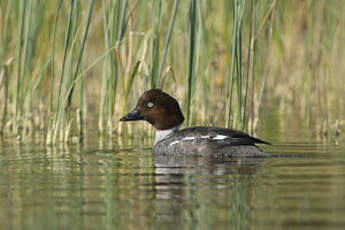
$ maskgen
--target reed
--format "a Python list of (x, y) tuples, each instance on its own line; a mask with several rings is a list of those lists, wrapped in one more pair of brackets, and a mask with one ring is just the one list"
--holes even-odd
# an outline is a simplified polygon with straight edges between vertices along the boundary
[[(243, 116), (242, 120), (243, 120), (241, 129), (246, 131), (247, 127), (247, 105), (249, 85), (249, 74), (251, 71), (251, 62), (252, 56), (254, 52), (254, 44), (255, 24), (255, 14), (254, 7), (255, 3), (254, 0), (251, 0), (250, 7), (250, 12), (251, 18), (250, 25), (250, 29), (248, 42), (246, 68), (245, 90), (244, 101), (243, 112)], [(251, 92), (254, 92), (253, 88)], [(253, 102), (253, 97), (252, 100)]]
[[(167, 55), (169, 46), (173, 32), (174, 27), (176, 19), (177, 11), (178, 13), (179, 0), (174, 0), (172, 7), (169, 25), (166, 32), (166, 37), (161, 30), (162, 16), (162, 5), (166, 6), (167, 3), (161, 0), (157, 1), (152, 0), (151, 19), (152, 27), (151, 60), (151, 68), (150, 75), (151, 81), (150, 88), (158, 88), (162, 87), (162, 77)], [(162, 55), (161, 56), (161, 51), (160, 40), (165, 36)]]
[(102, 1), (104, 28), (104, 32), (105, 52), (112, 51), (107, 55), (105, 56), (104, 65), (100, 108), (99, 127), (100, 134), (103, 135), (106, 126), (107, 133), (111, 134), (113, 130), (112, 125), (112, 118), (114, 113), (116, 92), (117, 92), (117, 82), (122, 69), (122, 58), (120, 54), (121, 47), (128, 23), (128, 17), (130, 17), (137, 4), (137, 0), (133, 7), (127, 15), (128, 7), (128, 0), (123, 1), (109, 1), (106, 5), (106, 1)]
[(196, 53), (195, 49), (196, 37), (195, 39), (196, 33), (196, 11), (197, 7), (196, 4), (197, 4), (195, 0), (190, 0), (189, 3), (189, 56), (188, 73), (187, 92), (186, 111), (187, 109), (186, 118), (186, 122), (188, 126), (190, 126), (192, 121), (191, 118), (191, 108), (192, 92), (192, 88), (194, 83), (193, 79), (195, 76), (196, 61), (195, 60), (195, 53)]
[[(235, 77), (235, 70), (236, 68), (237, 83), (238, 89), (237, 87), (238, 107), (238, 111), (237, 117), (239, 117), (241, 113), (240, 112), (242, 100), (241, 102), (241, 94), (242, 86), (241, 88), (242, 76), (242, 46), (241, 42), (242, 42), (241, 36), (242, 28), (242, 23), (244, 10), (245, 0), (234, 0), (233, 5), (234, 3), (234, 23), (233, 28), (232, 51), (232, 55), (231, 68), (229, 78), (228, 95), (227, 114), (226, 123), (226, 127), (230, 127), (231, 123), (231, 113), (232, 105), (233, 89), (233, 85)], [(238, 119), (238, 125), (242, 122)]]
[[(82, 127), (82, 121), (80, 120), (82, 117), (83, 102), (82, 98), (83, 82), (82, 78), (78, 80), (78, 75), (80, 71), (86, 41), (89, 31), (94, 4), (94, 0), (89, 1), (88, 11), (84, 33), (80, 37), (79, 34), (80, 28), (78, 12), (79, 10), (79, 6), (77, 1), (71, 1), (68, 14), (67, 27), (65, 34), (64, 49), (63, 53), (61, 71), (59, 81), (57, 96), (57, 101), (55, 107), (51, 104), (51, 108), (54, 112), (53, 118), (47, 139), (47, 144), (54, 143), (57, 141), (57, 136), (59, 135), (61, 141), (67, 142), (68, 140), (72, 120), (70, 114), (72, 103), (72, 98), (77, 81), (79, 80), (80, 94), (79, 93), (80, 102), (79, 100), (80, 106), (78, 114), (79, 127)], [(55, 22), (57, 22), (58, 17), (61, 5), (61, 2), (58, 2), (58, 8), (56, 13)], [(77, 52), (78, 39), (81, 38), (79, 52)], [(53, 39), (53, 43), (55, 43), (55, 34), (57, 29), (55, 25)], [(79, 140), (82, 141), (82, 132), (80, 129), (79, 134)], [(53, 89), (53, 83), (51, 80), (51, 89)], [(52, 51), (56, 51), (54, 47)], [(78, 53), (78, 56), (73, 54)], [(51, 92), (51, 98), (53, 93)]]
[[(40, 130), (47, 135), (47, 143), (69, 140), (71, 135), (77, 135), (82, 139), (85, 121), (90, 119), (90, 128), (95, 122), (93, 117), (85, 117), (85, 108), (97, 118), (100, 135), (121, 133), (121, 127), (117, 122), (118, 118), (128, 111), (143, 90), (162, 87), (182, 101), (187, 125), (204, 123), (214, 125), (224, 125), (243, 130), (255, 131), (262, 111), (262, 105), (273, 98), (282, 111), (300, 110), (311, 126), (316, 126), (321, 133), (326, 133), (335, 123), (342, 124), (345, 105), (338, 97), (343, 94), (342, 76), (345, 70), (342, 64), (345, 54), (341, 43), (345, 36), (341, 26), (345, 23), (344, 5), (337, 2), (326, 4), (321, 1), (279, 1), (275, 0), (261, 1), (248, 0), (218, 1), (193, 0), (185, 1), (141, 1), (137, 0), (63, 1), (18, 0), (14, 1), (0, 1), (0, 66), (4, 66), (6, 60), (14, 59), (13, 65), (6, 66), (7, 99), (1, 97), (1, 108), (2, 130), (15, 133), (18, 137), (28, 135), (35, 130)], [(1, 94), (5, 95), (5, 77), (1, 77)], [(224, 6), (221, 12), (218, 6)], [(144, 132), (148, 131), (145, 125)]]
[(163, 54), (160, 63), (159, 71), (157, 79), (157, 83), (160, 83), (164, 67), (168, 49), (172, 35), (173, 30), (177, 13), (179, 2), (179, 0), (175, 0), (173, 6), (172, 10), (171, 17), (167, 34), (165, 40)]
[(26, 5), (27, 1), (21, 1), (19, 2), (18, 13), (18, 26), (17, 31), (19, 32), (18, 34), (16, 48), (16, 68), (17, 74), (16, 78), (15, 105), (15, 118), (14, 127), (15, 133), (17, 133), (18, 135), (19, 129), (19, 120), (21, 117), (21, 102), (22, 88), (23, 84), (21, 74), (22, 76), (22, 51), (23, 53), (22, 46), (22, 40), (24, 28), (24, 21), (25, 17)]
[(69, 46), (71, 42), (72, 32), (72, 25), (73, 15), (75, 7), (76, 2), (73, 0), (71, 0), (69, 10), (66, 30), (65, 35), (63, 54), (58, 87), (57, 98), (56, 105), (54, 109), (54, 116), (52, 125), (51, 130), (51, 138), (49, 135), (47, 142), (48, 144), (56, 142), (58, 131), (60, 131), (60, 140), (64, 140), (64, 133), (62, 130), (66, 127), (61, 127), (64, 123), (65, 116), (63, 102), (63, 96), (67, 87), (67, 78), (65, 70), (67, 62), (68, 50)]
[(209, 101), (208, 96), (205, 92), (209, 90), (210, 86), (209, 85), (209, 79), (206, 74), (207, 68), (207, 58), (208, 54), (207, 49), (206, 30), (205, 19), (205, 15), (204, 10), (205, 12), (206, 6), (205, 1), (200, 1), (197, 8), (198, 12), (199, 31), (198, 32), (198, 44), (199, 56), (198, 54), (199, 60), (200, 60), (198, 65), (200, 70), (199, 76), (201, 83), (200, 89), (204, 92), (202, 95), (202, 111), (203, 109), (202, 116), (203, 116), (202, 120), (206, 120), (206, 109), (208, 102)]
[(55, 66), (56, 46), (56, 36), (59, 18), (62, 4), (62, 0), (58, 0), (56, 10), (55, 16), (53, 29), (52, 44), (52, 53), (51, 55), (52, 57), (50, 77), (50, 93), (49, 114), (49, 125), (47, 137), (46, 143), (53, 143), (53, 132), (54, 126), (53, 128), (54, 122), (54, 98), (55, 78)]
[[(78, 74), (79, 74), (81, 67), (82, 60), (84, 52), (86, 41), (88, 34), (90, 26), (94, 5), (94, 0), (90, 0), (88, 8), (88, 14), (87, 18), (85, 31), (82, 37), (82, 40), (80, 49), (77, 60), (77, 65), (76, 65), (71, 84), (69, 91), (67, 93), (67, 108), (71, 108), (73, 92), (76, 84)], [(79, 141), (83, 141), (83, 87), (83, 79), (82, 77), (79, 81), (79, 86), (80, 90), (79, 95), (79, 107), (77, 115), (78, 117), (78, 125), (79, 129), (78, 136)]]
[(5, 9), (5, 12), (1, 11), (1, 25), (3, 25), (2, 35), (1, 38), (0, 43), (1, 41), (0, 50), (0, 65), (2, 66), (4, 63), (5, 58), (7, 53), (10, 51), (10, 46), (9, 48), (10, 42), (10, 34), (13, 33), (12, 30), (13, 24), (11, 18), (12, 13), (14, 6), (14, 1), (10, 1), (5, 7), (3, 2), (0, 9)]
[(157, 82), (158, 77), (159, 65), (160, 42), (160, 35), (161, 17), (162, 1), (160, 0), (152, 0), (151, 2), (152, 6), (151, 13), (152, 26), (151, 24), (152, 30), (152, 34), (151, 55), (151, 69), (150, 73), (151, 83), (151, 88), (156, 88), (159, 83), (160, 82)]
[(4, 65), (0, 72), (0, 93), (3, 87), (4, 88), (3, 92), (3, 106), (1, 122), (0, 131), (0, 136), (2, 136), (3, 135), (6, 123), (7, 113), (8, 106), (9, 88), (8, 69), (11, 64), (13, 60), (14, 59), (9, 59)]

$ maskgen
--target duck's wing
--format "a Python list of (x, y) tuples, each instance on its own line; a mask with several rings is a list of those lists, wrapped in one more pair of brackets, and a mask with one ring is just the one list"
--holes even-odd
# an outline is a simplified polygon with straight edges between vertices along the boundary
[(270, 143), (254, 137), (252, 137), (245, 133), (237, 130), (225, 128), (217, 127), (193, 127), (184, 129), (178, 131), (180, 139), (182, 137), (185, 139), (191, 138), (208, 140), (206, 141), (211, 142), (216, 142), (220, 144), (236, 146), (239, 145), (246, 145), (265, 144), (270, 145)]

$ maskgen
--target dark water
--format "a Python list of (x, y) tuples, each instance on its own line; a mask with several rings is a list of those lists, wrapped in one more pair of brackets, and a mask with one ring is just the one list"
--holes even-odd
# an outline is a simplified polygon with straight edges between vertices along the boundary
[(299, 135), (286, 131), (283, 137), (276, 135), (270, 139), (276, 144), (265, 148), (268, 153), (304, 154), (305, 157), (276, 158), (226, 163), (203, 161), (199, 159), (163, 158), (153, 158), (150, 147), (150, 141), (132, 140), (124, 144), (118, 139), (101, 141), (97, 138), (89, 138), (83, 147), (71, 144), (48, 150), (40, 141), (17, 142), (11, 138), (0, 140), (0, 229), (276, 229), (345, 229), (345, 147), (341, 138), (336, 146), (334, 139), (330, 138), (322, 142), (296, 130)]

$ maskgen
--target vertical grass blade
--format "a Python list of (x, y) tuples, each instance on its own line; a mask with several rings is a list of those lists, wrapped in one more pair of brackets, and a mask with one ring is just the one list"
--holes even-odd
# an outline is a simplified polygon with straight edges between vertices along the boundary
[[(24, 107), (25, 93), (26, 89), (30, 88), (29, 83), (30, 85), (30, 74), (28, 70), (28, 64), (30, 56), (29, 55), (30, 37), (30, 32), (32, 29), (32, 16), (31, 18), (32, 12), (32, 0), (28, 0), (28, 10), (25, 21), (26, 21), (25, 28), (24, 38), (23, 53), (22, 58), (22, 62), (21, 81), (20, 79), (21, 85), (19, 93), (19, 105), (20, 111), (23, 111)], [(26, 120), (24, 116), (25, 121), (27, 121), (27, 118)]]
[(188, 77), (187, 88), (188, 86), (187, 93), (187, 104), (186, 102), (187, 116), (186, 114), (187, 125), (190, 126), (192, 121), (191, 120), (191, 108), (192, 90), (192, 86), (195, 68), (195, 40), (196, 20), (196, 1), (194, 0), (190, 0), (189, 3), (189, 58), (188, 73)]
[(58, 21), (62, 4), (62, 0), (59, 0), (57, 4), (55, 16), (53, 29), (52, 46), (52, 58), (50, 76), (50, 102), (49, 107), (50, 119), (51, 124), (50, 126), (50, 130), (52, 127), (53, 118), (54, 98), (54, 94), (55, 66), (56, 46), (56, 34), (58, 25)]
[(78, 74), (80, 70), (80, 66), (81, 64), (85, 46), (86, 41), (88, 34), (91, 21), (92, 14), (94, 5), (94, 0), (90, 0), (88, 9), (88, 14), (87, 18), (86, 27), (85, 31), (83, 35), (81, 46), (78, 57), (77, 63), (73, 76), (73, 81), (71, 85), (71, 89), (67, 92), (67, 107), (70, 107), (73, 93), (75, 87), (75, 83), (77, 79)]
[(152, 34), (152, 42), (151, 53), (152, 57), (151, 64), (151, 88), (155, 88), (160, 85), (159, 84), (158, 79), (159, 66), (160, 46), (159, 47), (160, 41), (160, 29), (161, 15), (162, 1), (160, 0), (152, 0), (152, 16), (151, 20)]
[(21, 64), (22, 56), (22, 39), (24, 27), (24, 22), (26, 10), (26, 2), (28, 1), (21, 1), (19, 2), (18, 23), (18, 34), (16, 48), (16, 52), (17, 66), (16, 71), (17, 69), (16, 87), (15, 96), (15, 122), (14, 120), (15, 127), (14, 129), (17, 134), (19, 132), (18, 128), (19, 124), (18, 123), (21, 115), (20, 100), (22, 82), (21, 81), (21, 75), (22, 67), (21, 69), (22, 63)]
[[(63, 125), (64, 115), (63, 110), (64, 112), (63, 97), (63, 89), (65, 89), (66, 88), (67, 80), (65, 76), (65, 70), (67, 58), (68, 49), (69, 47), (72, 34), (72, 25), (73, 19), (72, 21), (75, 4), (75, 0), (71, 0), (70, 5), (68, 16), (66, 32), (65, 33), (64, 47), (63, 52), (62, 63), (58, 89), (57, 102), (55, 109), (54, 122), (52, 130), (52, 138), (53, 144), (56, 140), (57, 134), (60, 126)], [(61, 137), (62, 141), (63, 139), (63, 134)]]
[(102, 136), (106, 127), (109, 134), (112, 134), (112, 118), (115, 111), (116, 96), (118, 85), (118, 76), (125, 76), (124, 78), (120, 79), (124, 86), (126, 79), (126, 74), (122, 72), (122, 64), (121, 47), (125, 34), (129, 18), (139, 1), (135, 1), (127, 16), (128, 6), (128, 0), (121, 1), (117, 0), (102, 2), (104, 27), (104, 42), (107, 55), (105, 55), (103, 74), (101, 96), (99, 122), (98, 124), (100, 133)]
[[(104, 130), (104, 121), (107, 119), (106, 116), (108, 114), (106, 110), (107, 108), (107, 101), (108, 97), (106, 97), (107, 93), (108, 78), (107, 73), (107, 66), (109, 65), (108, 60), (108, 55), (105, 55), (104, 66), (102, 78), (101, 98), (100, 109), (98, 126), (100, 134), (102, 135)], [(105, 0), (102, 1), (103, 15), (104, 36), (105, 48), (107, 50), (109, 50), (110, 45), (109, 36), (109, 13), (107, 7), (109, 7), (109, 5), (107, 5)], [(115, 6), (117, 10), (118, 8), (119, 1), (115, 1), (113, 6)], [(113, 17), (116, 18), (115, 13), (117, 11), (113, 12)]]
[[(237, 69), (236, 73), (237, 77), (237, 92), (238, 102), (239, 106), (241, 105), (242, 89), (242, 83), (241, 85), (242, 77), (242, 71), (241, 38), (241, 31), (243, 15), (245, 3), (245, 0), (234, 0), (233, 5), (234, 3), (234, 18), (233, 29), (232, 52), (232, 56), (231, 69), (229, 78), (228, 95), (228, 100), (227, 107), (228, 109), (226, 119), (226, 127), (230, 127), (231, 123), (231, 115), (233, 87), (235, 72), (235, 68)], [(238, 108), (238, 112), (237, 116), (241, 116), (241, 107)], [(241, 119), (238, 119), (237, 125), (241, 124), (240, 123)]]
[(10, 40), (10, 36), (12, 31), (12, 23), (11, 17), (10, 19), (13, 9), (14, 1), (9, 1), (7, 2), (6, 11), (4, 17), (4, 21), (2, 22), (4, 27), (3, 31), (1, 35), (1, 39), (0, 54), (0, 65), (3, 65), (3, 59), (4, 61), (9, 52), (10, 48), (9, 44)]
[(251, 65), (252, 51), (254, 43), (254, 34), (256, 33), (253, 33), (255, 22), (254, 2), (254, 0), (251, 0), (250, 10), (251, 18), (250, 25), (250, 29), (248, 43), (247, 60), (246, 73), (245, 92), (244, 100), (243, 117), (242, 119), (243, 121), (241, 129), (244, 131), (247, 127), (246, 117), (247, 113), (247, 105), (248, 95), (249, 77), (250, 69)]
[[(2, 81), (3, 79), (4, 89), (4, 105), (3, 109), (2, 114), (3, 115), (1, 120), (0, 133), (1, 137), (3, 134), (4, 128), (5, 128), (7, 112), (8, 100), (9, 93), (8, 90), (9, 83), (8, 76), (8, 65), (10, 64), (5, 64), (2, 71), (2, 76), (0, 71), (0, 75)], [(1, 91), (2, 84), (0, 84), (0, 89)]]
[(164, 46), (163, 55), (161, 59), (159, 71), (157, 82), (158, 84), (161, 82), (161, 78), (164, 67), (166, 57), (172, 33), (174, 26), (175, 21), (178, 7), (179, 1), (180, 0), (175, 0), (174, 3), (172, 11), (172, 14), (168, 30), (168, 33), (166, 37)]
[(46, 144), (50, 144), (53, 143), (54, 122), (54, 102), (55, 82), (55, 66), (56, 46), (56, 35), (58, 26), (58, 22), (60, 14), (62, 4), (62, 0), (58, 0), (56, 9), (55, 13), (54, 24), (53, 30), (52, 45), (52, 59), (50, 75), (50, 94), (49, 115), (49, 126), (47, 136)]
[(200, 64), (200, 71), (199, 75), (200, 75), (202, 91), (204, 92), (202, 95), (202, 104), (203, 102), (202, 108), (203, 112), (202, 115), (204, 119), (206, 116), (207, 105), (208, 99), (208, 94), (204, 93), (209, 91), (209, 80), (206, 75), (207, 67), (207, 54), (206, 27), (205, 23), (204, 14), (205, 2), (201, 1), (198, 5), (198, 17), (200, 25), (199, 26), (199, 38), (200, 36), (199, 46), (200, 54), (199, 52)]
[(120, 32), (119, 30), (117, 41), (120, 42), (121, 42), (125, 33), (126, 29), (126, 22), (125, 17), (126, 19), (126, 13), (128, 5), (128, 0), (124, 0), (123, 6), (121, 11), (120, 24), (119, 23)]

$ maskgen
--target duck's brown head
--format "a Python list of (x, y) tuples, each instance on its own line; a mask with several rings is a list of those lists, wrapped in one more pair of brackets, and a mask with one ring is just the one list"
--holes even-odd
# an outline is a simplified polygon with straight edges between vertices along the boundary
[(151, 124), (158, 130), (166, 130), (180, 125), (184, 122), (184, 117), (182, 113), (179, 105), (177, 101), (172, 97), (166, 93), (158, 89), (151, 89), (143, 93), (139, 99), (136, 107), (129, 113), (120, 119), (120, 121), (128, 121), (143, 120), (147, 121)]

